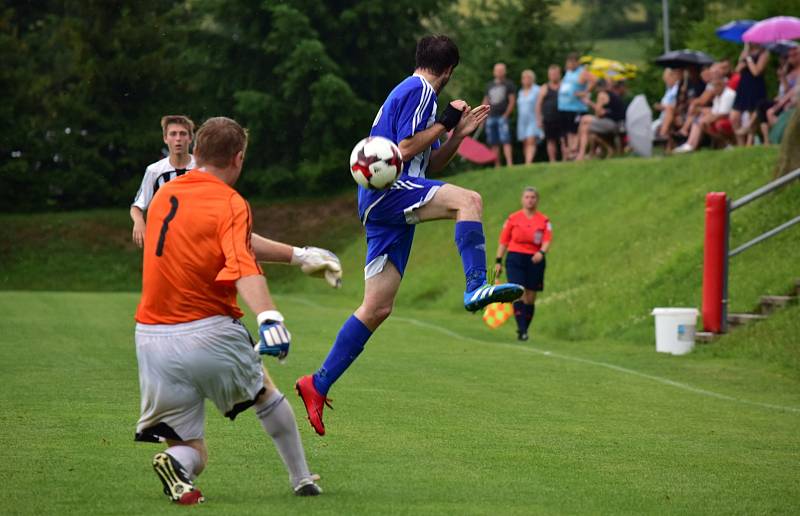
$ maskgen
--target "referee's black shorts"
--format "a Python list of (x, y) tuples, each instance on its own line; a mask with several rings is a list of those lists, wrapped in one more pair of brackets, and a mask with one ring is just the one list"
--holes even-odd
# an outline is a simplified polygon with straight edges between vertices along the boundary
[(521, 285), (527, 289), (539, 292), (544, 290), (544, 276), (546, 265), (546, 258), (543, 257), (542, 261), (538, 263), (533, 263), (531, 254), (527, 254), (514, 252), (508, 252), (506, 256), (506, 273), (509, 282), (515, 283)]

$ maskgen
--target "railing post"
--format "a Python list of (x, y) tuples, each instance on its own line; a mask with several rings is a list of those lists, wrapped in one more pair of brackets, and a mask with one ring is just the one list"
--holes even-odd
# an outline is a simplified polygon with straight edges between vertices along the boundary
[(706, 197), (703, 281), (702, 304), (702, 313), (704, 330), (715, 333), (721, 333), (726, 330), (727, 264), (727, 250), (729, 205), (726, 194), (722, 192), (709, 192)]

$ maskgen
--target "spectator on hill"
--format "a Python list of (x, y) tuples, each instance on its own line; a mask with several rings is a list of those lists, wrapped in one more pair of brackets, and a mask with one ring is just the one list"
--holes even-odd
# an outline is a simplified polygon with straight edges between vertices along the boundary
[(715, 63), (718, 68), (723, 76), (727, 78), (727, 86), (735, 91), (737, 88), (740, 81), (741, 76), (740, 72), (732, 71), (731, 64), (729, 59), (725, 58)]
[(672, 126), (669, 131), (669, 137), (667, 145), (667, 149), (671, 149), (674, 144), (675, 137), (680, 137), (679, 131), (685, 124), (689, 115), (689, 110), (691, 102), (702, 94), (705, 89), (706, 85), (701, 76), (701, 72), (699, 67), (695, 65), (691, 65), (684, 69), (681, 73), (682, 78), (679, 84), (678, 94)]
[(537, 293), (544, 290), (545, 256), (550, 247), (552, 238), (552, 227), (547, 216), (538, 211), (539, 193), (534, 187), (525, 187), (521, 200), (522, 209), (509, 215), (503, 226), (496, 254), (495, 276), (499, 277), (502, 272), (502, 263), (505, 256), (508, 279), (524, 287), (524, 292), (521, 298), (513, 303), (515, 317), (517, 324), (518, 340), (524, 341), (528, 340), (528, 331), (535, 314), (535, 304)]
[(513, 165), (513, 153), (511, 143), (511, 136), (509, 124), (509, 119), (514, 109), (516, 100), (515, 85), (506, 76), (507, 71), (505, 63), (495, 63), (493, 71), (494, 79), (487, 84), (486, 91), (482, 104), (490, 106), (490, 112), (485, 124), (487, 142), (492, 148), (496, 155), (495, 166), (500, 167), (500, 146), (502, 148), (507, 166)]
[(168, 157), (151, 164), (147, 167), (140, 187), (130, 209), (130, 215), (133, 221), (132, 239), (138, 247), (143, 248), (146, 225), (144, 214), (157, 190), (170, 180), (182, 175), (195, 167), (195, 161), (189, 150), (194, 137), (194, 122), (186, 116), (180, 115), (168, 115), (161, 118), (161, 124), (164, 143), (168, 146), (169, 152)]
[(761, 102), (757, 110), (756, 122), (762, 138), (763, 143), (767, 144), (771, 143), (769, 132), (771, 127), (775, 125), (780, 115), (788, 109), (792, 109), (797, 101), (797, 95), (799, 91), (800, 77), (800, 47), (794, 47), (789, 49), (785, 58), (778, 67), (777, 71), (779, 87), (777, 96), (773, 99), (768, 99)]
[(687, 141), (675, 150), (676, 153), (682, 153), (691, 152), (697, 149), (704, 134), (708, 135), (712, 140), (720, 146), (724, 146), (732, 141), (734, 134), (730, 118), (736, 95), (735, 91), (727, 86), (727, 79), (717, 70), (713, 70), (710, 84), (714, 95), (711, 108), (708, 112), (704, 112), (692, 126)]
[[(583, 98), (586, 105), (591, 108), (594, 114), (586, 114), (581, 117), (578, 136), (579, 137), (577, 161), (584, 160), (590, 143), (590, 139), (592, 135), (603, 136), (616, 135), (620, 130), (625, 119), (625, 106), (621, 96), (610, 88), (605, 79), (599, 79), (595, 86), (597, 92), (596, 101), (592, 102), (589, 97)], [(613, 153), (611, 146), (606, 146), (609, 156)]]
[(769, 61), (769, 51), (757, 44), (746, 43), (742, 50), (736, 70), (741, 76), (736, 92), (736, 97), (730, 117), (736, 135), (737, 143), (741, 145), (746, 144), (747, 125), (743, 123), (743, 114), (748, 112), (748, 123), (754, 121), (754, 113), (761, 101), (767, 98), (764, 74)]
[(523, 71), (521, 75), (521, 88), (518, 93), (517, 98), (518, 113), (517, 118), (517, 136), (523, 145), (524, 164), (531, 164), (534, 160), (538, 142), (543, 136), (537, 117), (536, 107), (541, 89), (539, 85), (535, 83), (535, 73), (529, 69)]
[(543, 131), (546, 143), (549, 162), (555, 162), (557, 159), (558, 147), (562, 141), (562, 130), (560, 122), (560, 114), (558, 110), (558, 96), (561, 80), (561, 69), (559, 65), (553, 64), (548, 67), (548, 82), (541, 87), (537, 100), (536, 109), (537, 122)]
[(718, 62), (704, 69), (700, 72), (701, 78), (705, 83), (705, 87), (701, 94), (690, 101), (688, 107), (683, 126), (677, 132), (683, 137), (687, 139), (692, 126), (702, 114), (706, 113), (710, 107), (715, 96), (715, 91), (711, 84), (712, 78), (717, 74), (721, 75), (725, 81), (729, 83), (728, 74), (730, 71), (730, 66), (729, 61), (726, 68), (725, 62)]
[(561, 113), (562, 133), (566, 137), (567, 155), (564, 159), (574, 159), (577, 153), (578, 141), (577, 133), (580, 120), (580, 116), (588, 112), (588, 106), (582, 101), (593, 89), (596, 81), (595, 77), (583, 66), (579, 64), (577, 53), (570, 53), (567, 57), (565, 64), (566, 71), (560, 85), (558, 99), (558, 108)]
[(653, 134), (659, 139), (666, 140), (675, 115), (675, 108), (677, 100), (680, 78), (679, 71), (667, 67), (663, 72), (662, 79), (665, 85), (665, 91), (660, 101), (653, 106), (655, 110), (660, 112), (659, 118), (653, 122)]

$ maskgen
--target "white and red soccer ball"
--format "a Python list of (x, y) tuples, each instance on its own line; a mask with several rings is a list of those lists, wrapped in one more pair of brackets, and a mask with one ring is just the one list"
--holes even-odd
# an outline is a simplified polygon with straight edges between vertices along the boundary
[(353, 178), (360, 186), (371, 189), (386, 189), (391, 187), (402, 172), (403, 164), (402, 156), (396, 144), (387, 138), (376, 136), (370, 136), (357, 143), (351, 153), (350, 160), (350, 170)]

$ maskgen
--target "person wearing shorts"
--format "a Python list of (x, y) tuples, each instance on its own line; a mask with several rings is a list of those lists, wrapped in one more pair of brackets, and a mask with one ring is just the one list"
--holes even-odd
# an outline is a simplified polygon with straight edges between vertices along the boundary
[(522, 297), (513, 303), (515, 319), (516, 319), (518, 340), (524, 341), (528, 340), (528, 332), (535, 314), (535, 304), (537, 293), (544, 290), (544, 277), (546, 265), (545, 255), (549, 250), (552, 239), (552, 226), (547, 216), (538, 211), (539, 193), (534, 187), (526, 187), (523, 192), (521, 201), (522, 209), (509, 215), (503, 226), (496, 254), (495, 277), (502, 275), (503, 263), (505, 257), (508, 281), (522, 285), (525, 289)]
[(596, 79), (585, 66), (579, 63), (578, 54), (570, 53), (567, 57), (565, 63), (565, 72), (559, 87), (558, 104), (561, 120), (561, 129), (566, 141), (567, 155), (564, 159), (573, 160), (577, 154), (578, 140), (578, 130), (581, 116), (589, 111), (584, 100), (593, 90)]
[[(290, 335), (271, 297), (251, 243), (252, 215), (248, 203), (232, 188), (241, 173), (247, 139), (244, 129), (232, 119), (220, 117), (207, 120), (197, 132), (195, 154), (198, 167), (162, 185), (149, 205), (144, 245), (142, 296), (136, 312), (135, 337), (142, 405), (134, 439), (145, 442), (165, 442), (168, 449), (155, 455), (152, 464), (163, 485), (165, 494), (174, 502), (191, 505), (205, 500), (193, 482), (206, 466), (208, 454), (204, 438), (205, 415), (204, 400), (210, 399), (221, 413), (232, 420), (252, 406), (262, 426), (274, 442), (286, 466), (294, 493), (303, 496), (321, 494), (307, 465), (292, 408), (265, 372), (258, 353), (284, 358), (289, 351)], [(237, 293), (257, 316), (260, 337), (257, 350), (240, 320), (243, 314), (237, 303)], [(261, 246), (275, 250), (286, 245), (262, 239)]]
[[(393, 88), (377, 113), (369, 135), (386, 138), (396, 144), (404, 161), (402, 173), (390, 189), (378, 190), (358, 187), (358, 212), (366, 231), (365, 285), (362, 303), (341, 327), (325, 359), (316, 372), (302, 376), (296, 381), (296, 389), (305, 406), (309, 421), (319, 436), (326, 433), (323, 417), (324, 408), (330, 405), (327, 393), (354, 363), (373, 334), (390, 315), (410, 256), (416, 224), (439, 220), (455, 220), (455, 243), (461, 258), (466, 285), (463, 300), (465, 310), (474, 312), (493, 302), (514, 300), (522, 294), (522, 287), (514, 284), (487, 285), (485, 242), (482, 221), (482, 202), (479, 194), (461, 187), (426, 178), (426, 172), (440, 172), (451, 160), (464, 138), (475, 131), (488, 115), (489, 105), (472, 108), (463, 100), (453, 100), (437, 117), (437, 98), (449, 80), (459, 62), (458, 46), (446, 35), (428, 35), (418, 41), (415, 54), (416, 71)], [(449, 132), (450, 138), (440, 146), (439, 138)]]
[(515, 84), (506, 77), (507, 71), (505, 63), (495, 63), (493, 70), (493, 80), (486, 85), (486, 92), (482, 104), (490, 106), (489, 116), (486, 121), (486, 133), (487, 143), (495, 153), (495, 166), (500, 167), (500, 152), (501, 146), (507, 166), (511, 166), (513, 162), (513, 153), (509, 120), (516, 103)]
[(561, 69), (559, 65), (553, 64), (548, 67), (548, 81), (540, 88), (536, 106), (537, 120), (543, 132), (547, 147), (548, 159), (551, 163), (557, 161), (558, 152), (559, 146), (563, 147), (562, 142), (561, 116), (558, 110), (558, 96), (561, 80)]

